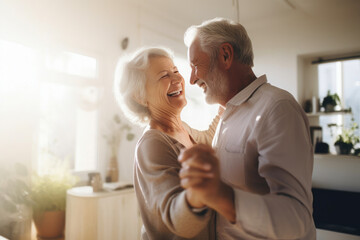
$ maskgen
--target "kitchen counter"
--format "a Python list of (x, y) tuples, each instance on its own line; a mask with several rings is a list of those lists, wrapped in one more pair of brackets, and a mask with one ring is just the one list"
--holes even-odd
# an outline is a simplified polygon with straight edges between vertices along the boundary
[(360, 157), (356, 156), (348, 155), (317, 154), (315, 153), (314, 158), (313, 180), (312, 180), (314, 188), (321, 188), (326, 189), (347, 191), (356, 192), (360, 192)]

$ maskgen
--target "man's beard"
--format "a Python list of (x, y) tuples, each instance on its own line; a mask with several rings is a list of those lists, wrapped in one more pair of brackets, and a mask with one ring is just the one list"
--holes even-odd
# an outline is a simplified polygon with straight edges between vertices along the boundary
[(205, 97), (206, 101), (208, 104), (212, 104), (219, 103), (227, 94), (227, 83), (226, 78), (222, 72), (221, 72), (216, 64), (215, 63), (208, 73), (206, 77), (206, 88)]

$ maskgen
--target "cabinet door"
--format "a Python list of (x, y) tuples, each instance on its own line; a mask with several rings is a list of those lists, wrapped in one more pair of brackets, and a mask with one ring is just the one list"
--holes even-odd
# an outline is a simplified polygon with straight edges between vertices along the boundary
[(127, 240), (140, 239), (139, 222), (139, 217), (136, 197), (134, 192), (130, 192), (115, 196), (103, 198), (99, 199), (98, 214), (98, 239)]
[(66, 222), (66, 233), (65, 240), (133, 240), (140, 239), (140, 230), (142, 224), (137, 204), (136, 196), (134, 191), (127, 190), (123, 192), (121, 191), (114, 193), (98, 193), (93, 196), (84, 196), (84, 197), (69, 195), (67, 197)]

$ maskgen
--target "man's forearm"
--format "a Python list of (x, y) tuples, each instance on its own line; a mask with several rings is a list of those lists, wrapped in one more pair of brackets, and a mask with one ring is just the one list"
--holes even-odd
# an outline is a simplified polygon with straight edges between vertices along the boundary
[(206, 200), (206, 204), (217, 212), (222, 215), (229, 221), (232, 223), (236, 223), (236, 215), (234, 199), (234, 192), (232, 188), (226, 184), (222, 183), (218, 193), (212, 197)]

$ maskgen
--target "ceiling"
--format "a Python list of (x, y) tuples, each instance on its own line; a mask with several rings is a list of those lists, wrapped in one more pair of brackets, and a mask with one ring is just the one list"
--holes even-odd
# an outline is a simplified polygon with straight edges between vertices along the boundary
[(310, 16), (327, 15), (335, 14), (339, 11), (347, 11), (360, 15), (360, 1), (356, 0), (183, 0), (179, 1), (175, 0), (138, 0), (138, 4), (147, 10), (154, 12), (171, 21), (186, 26), (193, 24), (201, 23), (202, 21), (216, 17), (224, 17), (239, 21), (244, 25), (250, 25), (255, 22), (264, 21), (269, 18), (278, 17), (294, 14), (294, 13), (302, 15), (304, 17)]

